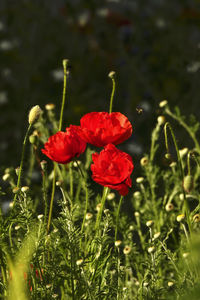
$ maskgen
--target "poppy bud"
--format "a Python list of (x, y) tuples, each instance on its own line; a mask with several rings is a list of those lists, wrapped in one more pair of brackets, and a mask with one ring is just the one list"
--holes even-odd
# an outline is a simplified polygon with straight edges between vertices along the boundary
[(112, 71), (108, 74), (108, 78), (109, 76), (112, 80), (114, 78), (116, 73), (113, 71)]
[(188, 193), (193, 189), (193, 176), (189, 175), (187, 175), (186, 177), (185, 175), (183, 182), (183, 186), (184, 190)]
[(150, 220), (146, 222), (146, 226), (148, 227), (152, 227), (154, 225), (154, 221), (152, 220)]
[(181, 215), (178, 215), (176, 219), (177, 219), (177, 222), (182, 222), (184, 220), (185, 216), (184, 214), (179, 214)]
[(28, 120), (29, 124), (33, 124), (34, 122), (38, 120), (39, 116), (40, 116), (42, 111), (40, 107), (38, 106), (40, 105), (37, 105), (33, 107), (32, 108), (29, 113)]
[(165, 116), (158, 116), (157, 121), (159, 126), (160, 124), (160, 126), (164, 124), (165, 124), (166, 120)]
[(54, 110), (55, 108), (55, 104), (51, 103), (49, 103), (45, 105), (45, 109), (48, 111)]
[(122, 241), (120, 240), (116, 240), (115, 242), (115, 246), (118, 247), (121, 245)]
[(161, 108), (162, 108), (168, 104), (168, 101), (166, 100), (164, 100), (160, 102), (159, 105)]

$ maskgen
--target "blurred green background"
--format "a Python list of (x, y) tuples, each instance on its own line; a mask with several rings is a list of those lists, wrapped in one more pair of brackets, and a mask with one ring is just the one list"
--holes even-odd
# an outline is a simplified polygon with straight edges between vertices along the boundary
[[(43, 110), (46, 103), (56, 103), (56, 111), (59, 116), (62, 93), (62, 60), (66, 58), (70, 59), (70, 79), (64, 118), (66, 126), (72, 123), (78, 125), (80, 117), (87, 112), (108, 110), (110, 95), (112, 87), (111, 82), (107, 75), (112, 70), (116, 71), (117, 87), (113, 110), (120, 111), (128, 116), (134, 126), (134, 136), (127, 143), (127, 150), (134, 156), (141, 156), (143, 152), (148, 151), (150, 139), (150, 133), (156, 121), (156, 117), (159, 113), (158, 104), (162, 99), (168, 99), (170, 106), (179, 105), (182, 111), (188, 115), (192, 113), (199, 116), (199, 81), (200, 59), (200, 1), (184, 0), (167, 1), (163, 0), (100, 0), (39, 0), (0, 0), (0, 146), (0, 164), (4, 166), (18, 165), (20, 160), (21, 145), (27, 126), (27, 117), (29, 109), (34, 105), (39, 104)], [(136, 108), (143, 108), (143, 114), (137, 114)]]

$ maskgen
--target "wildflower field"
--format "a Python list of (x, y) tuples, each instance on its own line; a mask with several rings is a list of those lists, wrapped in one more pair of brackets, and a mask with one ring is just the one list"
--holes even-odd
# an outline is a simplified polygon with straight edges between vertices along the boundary
[[(200, 288), (199, 284), (200, 272), (199, 266), (200, 258), (200, 206), (199, 181), (200, 171), (199, 164), (200, 146), (198, 136), (199, 122), (192, 116), (182, 117), (179, 108), (170, 107), (170, 103), (165, 99), (159, 103), (156, 126), (152, 129), (151, 142), (148, 152), (138, 161), (127, 152), (121, 150), (120, 146), (134, 134), (134, 126), (122, 112), (114, 112), (115, 84), (115, 72), (109, 72), (108, 79), (112, 84), (110, 102), (103, 112), (89, 112), (80, 116), (80, 124), (68, 124), (63, 116), (68, 98), (68, 60), (63, 60), (64, 75), (63, 94), (61, 101), (60, 116), (56, 116), (53, 103), (47, 103), (44, 109), (37, 105), (31, 108), (24, 125), (27, 129), (23, 144), (15, 147), (21, 147), (21, 158), (16, 166), (6, 168), (2, 174), (3, 184), (0, 190), (1, 203), (0, 224), (0, 299), (16, 300), (35, 299), (94, 299), (136, 299), (140, 300), (151, 299), (200, 299)], [(174, 126), (186, 134), (185, 147), (180, 149)], [(39, 181), (34, 178), (35, 170), (40, 172)], [(4, 203), (9, 201), (9, 207), (5, 210)]]

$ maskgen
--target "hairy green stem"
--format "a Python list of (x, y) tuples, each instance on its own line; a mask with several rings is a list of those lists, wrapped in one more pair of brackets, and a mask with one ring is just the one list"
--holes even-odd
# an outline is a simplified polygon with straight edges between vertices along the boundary
[[(168, 122), (166, 123), (165, 123), (164, 127), (165, 143), (168, 154), (169, 152), (169, 148), (167, 132), (167, 128), (169, 128), (176, 151), (179, 166), (180, 170), (182, 183), (184, 180), (184, 173), (181, 159), (178, 147), (174, 133), (171, 126), (169, 122)], [(191, 224), (189, 214), (189, 210), (187, 201), (184, 188), (181, 189), (183, 189), (184, 201), (184, 210), (186, 214), (187, 221), (189, 229), (190, 234), (191, 232)]]
[(193, 133), (189, 127), (183, 120), (179, 118), (174, 114), (171, 112), (169, 108), (168, 107), (165, 111), (167, 114), (180, 123), (181, 126), (183, 126), (190, 136), (194, 142), (196, 150), (198, 151), (199, 154), (200, 152), (200, 146), (196, 137), (195, 133)]
[(112, 91), (110, 101), (109, 113), (113, 112), (112, 111), (113, 102), (115, 91), (116, 85), (114, 77), (113, 76), (111, 77), (112, 81)]
[(120, 209), (122, 204), (123, 196), (121, 196), (120, 199), (117, 211), (116, 219), (115, 234), (115, 242), (117, 240), (117, 236), (119, 221), (119, 217)]
[(52, 190), (50, 203), (49, 214), (48, 219), (47, 230), (47, 234), (48, 234), (50, 227), (52, 214), (53, 206), (54, 197), (55, 191), (56, 175), (56, 163), (54, 163), (54, 167), (53, 172), (54, 174), (52, 184)]
[[(66, 95), (67, 77), (67, 66), (68, 60), (64, 59), (66, 60), (63, 60), (64, 76), (63, 91), (62, 102), (60, 115), (59, 126), (59, 132), (62, 128), (63, 114), (65, 102)], [(50, 205), (49, 215), (48, 219), (47, 230), (47, 234), (49, 231), (51, 221), (53, 205), (54, 196), (55, 192), (56, 174), (56, 166), (54, 162), (53, 176), (52, 187), (52, 189)]]
[(95, 227), (96, 232), (98, 233), (100, 225), (102, 214), (104, 207), (106, 199), (106, 198), (108, 191), (108, 187), (104, 187), (102, 198), (101, 203), (100, 209), (97, 215), (97, 217)]
[[(20, 187), (21, 179), (22, 172), (24, 160), (25, 148), (26, 148), (27, 140), (30, 130), (32, 126), (32, 122), (30, 125), (29, 123), (29, 126), (26, 132), (26, 134), (23, 142), (22, 153), (21, 160), (20, 164), (18, 177), (17, 184), (17, 188), (19, 188)], [(14, 197), (13, 203), (13, 207), (14, 207), (16, 200), (17, 196), (17, 192)]]

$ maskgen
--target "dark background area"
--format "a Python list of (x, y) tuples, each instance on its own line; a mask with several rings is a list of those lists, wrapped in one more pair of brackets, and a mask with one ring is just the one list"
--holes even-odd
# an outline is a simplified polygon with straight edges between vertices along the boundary
[[(108, 75), (110, 71), (115, 70), (117, 85), (113, 110), (121, 112), (128, 116), (133, 125), (135, 135), (128, 141), (127, 150), (133, 155), (140, 156), (149, 149), (150, 135), (159, 113), (158, 104), (162, 99), (167, 99), (171, 107), (178, 105), (186, 115), (192, 113), (199, 117), (199, 81), (200, 59), (200, 6), (199, 1), (185, 0), (166, 1), (162, 0), (117, 0), (113, 1), (81, 0), (45, 0), (0, 0), (0, 156), (0, 166), (15, 166), (19, 165), (22, 141), (27, 127), (27, 118), (29, 109), (34, 105), (39, 104), (43, 110), (46, 103), (56, 103), (56, 111), (59, 118), (62, 93), (62, 62), (64, 58), (70, 59), (71, 71), (64, 118), (66, 126), (72, 123), (78, 125), (81, 116), (90, 111), (104, 111), (109, 109), (109, 102), (112, 85)], [(139, 115), (136, 111), (137, 106), (143, 108), (143, 114)], [(179, 136), (180, 145), (183, 144)]]

